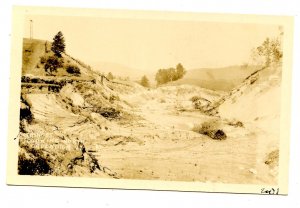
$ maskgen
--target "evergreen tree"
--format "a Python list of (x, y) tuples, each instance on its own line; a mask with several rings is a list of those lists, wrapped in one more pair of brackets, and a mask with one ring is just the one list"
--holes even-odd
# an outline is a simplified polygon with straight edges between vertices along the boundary
[(141, 79), (140, 84), (143, 86), (148, 88), (150, 86), (148, 78), (144, 75)]
[(59, 31), (55, 36), (53, 39), (53, 41), (51, 49), (57, 57), (61, 57), (61, 53), (65, 52), (65, 41), (63, 35), (61, 31)]

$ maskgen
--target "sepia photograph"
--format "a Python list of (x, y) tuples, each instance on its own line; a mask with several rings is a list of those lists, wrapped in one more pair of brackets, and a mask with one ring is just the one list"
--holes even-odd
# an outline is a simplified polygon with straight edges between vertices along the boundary
[(287, 194), (289, 144), (292, 42), (293, 18), (285, 16), (242, 15), (110, 10), (93, 9), (89, 10), (33, 7), (15, 7), (13, 14), (12, 52), (9, 133), (8, 144), (9, 150), (7, 180), (9, 184), (111, 188), (170, 190), (219, 192)]

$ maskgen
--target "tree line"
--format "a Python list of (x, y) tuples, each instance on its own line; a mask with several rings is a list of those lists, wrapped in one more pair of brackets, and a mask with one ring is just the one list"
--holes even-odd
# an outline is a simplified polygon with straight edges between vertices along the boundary
[(181, 63), (177, 64), (176, 68), (170, 67), (172, 68), (163, 69), (159, 69), (157, 73), (156, 74), (155, 79), (157, 83), (157, 85), (161, 85), (166, 83), (178, 80), (182, 78), (186, 74), (186, 70), (185, 69)]
[[(182, 78), (186, 74), (186, 70), (185, 69), (181, 63), (179, 63), (175, 68), (171, 67), (172, 68), (163, 69), (159, 69), (156, 74), (155, 77), (157, 84), (158, 85), (166, 84), (166, 83), (178, 80)], [(139, 82), (142, 86), (146, 87), (150, 87), (149, 79), (144, 75)]]

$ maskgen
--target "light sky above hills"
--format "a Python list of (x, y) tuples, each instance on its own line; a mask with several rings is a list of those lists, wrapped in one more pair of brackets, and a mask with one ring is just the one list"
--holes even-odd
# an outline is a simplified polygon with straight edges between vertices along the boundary
[(93, 66), (100, 62), (108, 62), (118, 64), (148, 72), (155, 71), (161, 68), (175, 67), (178, 62), (182, 63), (186, 69), (221, 67), (240, 64), (247, 63), (249, 60), (251, 49), (261, 44), (266, 37), (275, 37), (278, 33), (278, 25), (227, 23), (188, 21), (125, 19), (110, 19), (90, 17), (50, 16), (27, 16), (24, 23), (24, 37), (29, 37), (29, 20), (33, 19), (33, 37), (36, 39), (52, 40), (54, 36), (58, 31), (62, 31), (66, 42), (66, 52), (75, 57)]

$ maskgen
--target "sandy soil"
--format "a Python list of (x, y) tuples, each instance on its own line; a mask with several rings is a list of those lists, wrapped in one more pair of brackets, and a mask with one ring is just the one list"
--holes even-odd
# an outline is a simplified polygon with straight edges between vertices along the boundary
[[(100, 164), (107, 167), (118, 174), (118, 178), (133, 179), (146, 179), (211, 182), (232, 183), (244, 183), (251, 184), (264, 183), (271, 184), (276, 182), (276, 175), (271, 172), (268, 166), (264, 163), (267, 152), (262, 148), (266, 148), (259, 140), (264, 137), (271, 137), (268, 133), (256, 127), (254, 123), (244, 123), (244, 127), (236, 127), (228, 125), (224, 119), (222, 129), (227, 133), (227, 139), (220, 141), (211, 139), (207, 136), (196, 133), (191, 130), (195, 124), (199, 124), (212, 118), (193, 109), (190, 99), (193, 95), (179, 90), (158, 88), (151, 90), (143, 90), (136, 93), (119, 95), (132, 104), (132, 111), (139, 118), (129, 122), (121, 122), (117, 120), (110, 121), (93, 114), (97, 118), (93, 122), (87, 121), (86, 117), (72, 113), (62, 107), (63, 103), (59, 102), (58, 95), (52, 94), (29, 94), (28, 99), (31, 103), (36, 122), (54, 126), (63, 134), (71, 138), (75, 138), (84, 143), (87, 150), (93, 152)], [(219, 97), (202, 91), (202, 96), (212, 100)], [(71, 98), (71, 92), (67, 91)]]
[[(274, 176), (270, 174), (269, 167), (265, 165), (263, 160), (265, 156), (256, 154), (262, 150), (258, 140), (267, 135), (252, 124), (245, 124), (245, 127), (234, 127), (224, 124), (223, 128), (228, 137), (225, 141), (217, 141), (205, 136), (191, 131), (194, 124), (200, 123), (205, 121), (210, 118), (198, 112), (182, 112), (176, 111), (177, 107), (175, 101), (171, 99), (173, 94), (165, 94), (166, 99), (166, 103), (161, 103), (159, 99), (150, 100), (144, 103), (142, 102), (136, 106), (136, 111), (144, 120), (138, 123), (143, 125), (133, 125), (131, 128), (130, 136), (142, 141), (142, 145), (135, 142), (122, 143), (122, 145), (114, 145), (106, 149), (106, 144), (102, 144), (103, 148), (97, 153), (97, 158), (102, 162), (107, 162), (111, 168), (115, 170), (122, 178), (131, 179), (149, 179), (170, 180), (191, 181), (252, 184), (257, 183), (275, 183), (276, 180)], [(181, 103), (190, 101), (181, 98)]]

